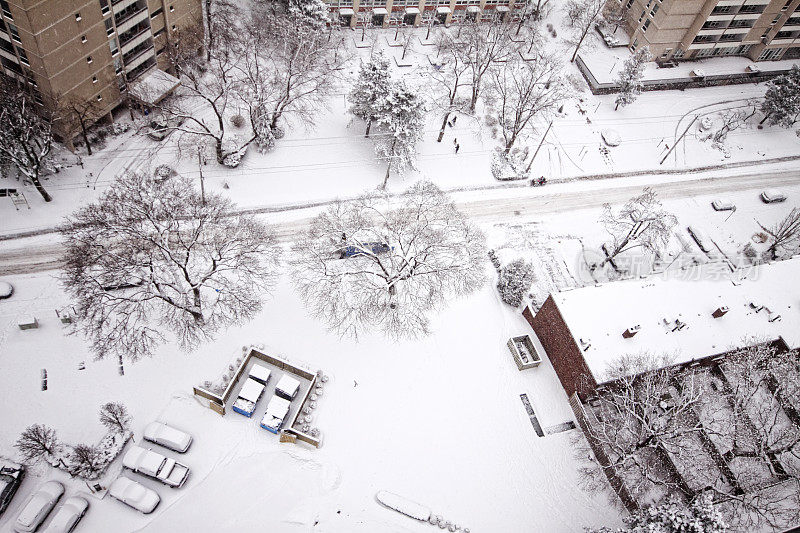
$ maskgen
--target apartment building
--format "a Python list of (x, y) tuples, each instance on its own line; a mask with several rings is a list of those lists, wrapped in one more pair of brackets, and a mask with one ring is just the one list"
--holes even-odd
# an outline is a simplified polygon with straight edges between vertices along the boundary
[(467, 21), (487, 22), (492, 21), (516, 20), (525, 13), (527, 2), (516, 0), (326, 0), (331, 9), (331, 18), (342, 26), (349, 27), (368, 25), (379, 27), (403, 25), (410, 26), (426, 25), (433, 23), (442, 24), (459, 23)]
[(627, 25), (632, 51), (647, 45), (656, 58), (682, 60), (719, 56), (744, 56), (754, 60), (797, 59), (800, 55), (800, 0), (624, 0), (628, 13)]
[[(202, 0), (0, 0), (0, 72), (28, 85), (39, 104), (52, 108), (59, 102), (93, 103), (91, 120), (110, 118), (112, 110), (123, 103), (126, 88), (158, 68), (167, 69), (163, 52), (173, 33), (180, 29), (202, 23)], [(78, 129), (74, 123), (63, 120), (57, 128), (58, 136), (69, 146)]]

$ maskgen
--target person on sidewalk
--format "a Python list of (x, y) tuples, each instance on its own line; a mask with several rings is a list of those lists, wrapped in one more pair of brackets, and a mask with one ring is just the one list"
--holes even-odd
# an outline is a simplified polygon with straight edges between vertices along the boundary
[(460, 144), (456, 144), (455, 149), (455, 153), (457, 154), (460, 148)]

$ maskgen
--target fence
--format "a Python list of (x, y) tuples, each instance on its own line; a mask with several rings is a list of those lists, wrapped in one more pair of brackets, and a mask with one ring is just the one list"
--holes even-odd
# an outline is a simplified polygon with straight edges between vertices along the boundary
[(317, 375), (279, 358), (265, 354), (252, 348), (237, 369), (234, 376), (229, 383), (221, 396), (200, 387), (193, 387), (194, 396), (204, 399), (203, 403), (213, 410), (221, 415), (226, 415), (226, 406), (232, 394), (233, 388), (239, 380), (253, 357), (259, 359), (287, 372), (291, 373), (310, 381), (310, 385), (303, 398), (298, 409), (287, 428), (284, 432), (294, 436), (298, 440), (308, 443), (316, 447), (321, 446), (321, 438), (311, 436), (293, 427), (306, 404), (316, 385)]
[[(760, 82), (769, 80), (786, 73), (791, 69), (781, 69), (763, 72), (748, 72), (724, 74), (707, 75), (700, 77), (688, 77), (648, 80), (642, 82), (644, 91), (667, 90), (683, 90), (689, 88), (696, 88)], [(596, 95), (611, 94), (619, 91), (619, 85), (613, 82), (602, 83), (597, 80), (582, 58), (578, 56), (576, 60), (576, 64), (589, 86), (592, 93)]]

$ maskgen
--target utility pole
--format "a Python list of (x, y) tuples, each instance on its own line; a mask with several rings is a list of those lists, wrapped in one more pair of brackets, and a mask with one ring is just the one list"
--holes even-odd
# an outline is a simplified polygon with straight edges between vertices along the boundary
[(659, 164), (663, 164), (668, 157), (686, 134), (697, 119), (699, 115), (696, 115), (684, 131), (669, 150), (662, 160), (661, 160)]
[(526, 172), (529, 172), (532, 166), (532, 164), (545, 140), (547, 135), (552, 127), (553, 121), (551, 120), (546, 131), (543, 136), (526, 169)]
[(197, 147), (198, 153), (198, 165), (200, 177), (201, 192), (201, 196), (203, 205), (207, 204), (206, 203), (204, 188), (204, 179), (202, 169), (202, 162), (201, 147), (199, 146)]

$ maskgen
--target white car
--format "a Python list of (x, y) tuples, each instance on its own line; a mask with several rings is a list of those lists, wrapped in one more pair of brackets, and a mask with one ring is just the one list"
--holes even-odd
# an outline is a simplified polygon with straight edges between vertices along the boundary
[(65, 489), (63, 484), (57, 481), (48, 481), (34, 494), (19, 514), (16, 522), (14, 526), (15, 531), (21, 533), (33, 532), (38, 528), (53, 508), (64, 493)]
[(123, 456), (123, 466), (133, 471), (153, 478), (165, 484), (174, 488), (178, 488), (182, 486), (188, 477), (189, 472), (189, 468), (179, 463), (172, 459), (151, 450), (138, 446), (134, 446)]
[(157, 506), (160, 502), (160, 497), (156, 492), (126, 477), (120, 477), (113, 482), (109, 488), (109, 494), (116, 499), (125, 504), (145, 514), (151, 513)]
[(786, 200), (786, 195), (780, 191), (775, 189), (767, 189), (762, 192), (760, 196), (765, 203), (769, 203), (782, 202)]
[(88, 510), (89, 502), (83, 497), (75, 496), (67, 499), (57, 512), (44, 533), (71, 533)]
[(187, 451), (192, 441), (192, 436), (184, 432), (160, 422), (152, 422), (145, 427), (144, 434), (144, 439), (179, 453), (183, 453)]
[(711, 204), (713, 209), (717, 211), (726, 211), (735, 210), (736, 208), (735, 204), (729, 200), (715, 199)]

